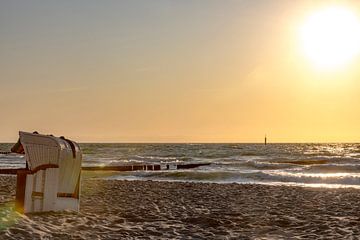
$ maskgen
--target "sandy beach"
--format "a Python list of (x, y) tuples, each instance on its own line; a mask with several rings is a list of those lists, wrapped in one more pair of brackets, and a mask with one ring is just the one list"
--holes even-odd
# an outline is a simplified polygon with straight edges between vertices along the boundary
[(81, 209), (79, 213), (66, 212), (19, 215), (13, 211), (16, 178), (12, 176), (0, 176), (0, 239), (186, 239), (352, 239), (360, 237), (360, 203), (360, 191), (353, 189), (332, 189), (255, 185), (166, 182), (105, 180), (85, 174), (82, 181)]

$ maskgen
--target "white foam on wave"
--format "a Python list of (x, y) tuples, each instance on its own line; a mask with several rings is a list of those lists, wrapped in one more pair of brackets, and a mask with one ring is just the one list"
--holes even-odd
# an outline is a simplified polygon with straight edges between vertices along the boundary
[(355, 177), (360, 178), (360, 173), (348, 173), (344, 172), (330, 173), (313, 173), (295, 172), (284, 172), (279, 171), (275, 172), (271, 172), (270, 175), (275, 175), (286, 176), (302, 178), (302, 177), (315, 178), (325, 178), (323, 179), (330, 178), (338, 178), (351, 177)]

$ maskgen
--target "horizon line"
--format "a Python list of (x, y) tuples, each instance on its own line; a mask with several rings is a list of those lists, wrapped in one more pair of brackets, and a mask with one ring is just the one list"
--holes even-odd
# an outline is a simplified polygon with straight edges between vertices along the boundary
[[(83, 142), (79, 141), (76, 143), (83, 144), (260, 144), (265, 145), (264, 142), (149, 142), (136, 141), (124, 142), (95, 142), (91, 141), (87, 142), (87, 141)], [(332, 142), (334, 141), (329, 142), (323, 141), (325, 142), (314, 142), (316, 141), (310, 142), (282, 142), (278, 141), (280, 142), (267, 142), (267, 145), (274, 144), (360, 144), (360, 140), (359, 142), (350, 141), (346, 141)], [(12, 144), (16, 142), (14, 142), (0, 142), (0, 144)]]

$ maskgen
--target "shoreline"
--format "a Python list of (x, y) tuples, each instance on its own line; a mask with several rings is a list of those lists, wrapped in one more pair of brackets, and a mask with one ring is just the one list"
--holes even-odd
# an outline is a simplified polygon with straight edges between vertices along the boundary
[(349, 238), (355, 236), (360, 236), (360, 230), (358, 226), (360, 222), (358, 200), (360, 196), (360, 190), (346, 188), (342, 189), (297, 187), (291, 186), (272, 186), (257, 184), (227, 184), (145, 181), (105, 180), (84, 174), (82, 185), (80, 213), (74, 213), (69, 212), (20, 215), (13, 212), (12, 207), (14, 203), (15, 186), (16, 176), (0, 176), (0, 204), (1, 226), (0, 233), (5, 239), (34, 238), (48, 237), (52, 239), (87, 239), (92, 238), (105, 239), (130, 238), (151, 239), (178, 239), (186, 237), (202, 239), (222, 239), (227, 238), (234, 239), (273, 238), (277, 239), (296, 238)]

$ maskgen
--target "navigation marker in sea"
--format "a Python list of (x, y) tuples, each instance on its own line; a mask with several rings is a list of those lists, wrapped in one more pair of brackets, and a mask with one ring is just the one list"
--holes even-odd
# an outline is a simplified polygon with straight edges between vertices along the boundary
[(267, 138), (265, 133), (264, 145), (267, 145)]

